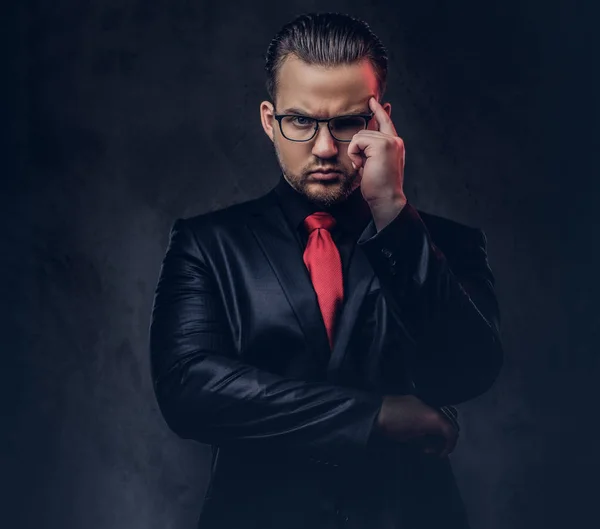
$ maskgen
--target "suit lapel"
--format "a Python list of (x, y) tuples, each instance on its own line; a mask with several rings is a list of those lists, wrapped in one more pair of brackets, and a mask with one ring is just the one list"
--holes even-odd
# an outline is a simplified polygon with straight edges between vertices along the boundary
[(345, 289), (345, 299), (342, 310), (338, 316), (337, 326), (333, 349), (328, 365), (328, 378), (333, 381), (340, 375), (344, 358), (350, 347), (350, 342), (362, 304), (375, 276), (374, 271), (367, 257), (359, 246), (355, 245), (348, 268)]
[(305, 336), (310, 352), (320, 358), (325, 364), (328, 360), (328, 342), (327, 335), (315, 292), (307, 269), (303, 261), (302, 252), (282, 213), (272, 193), (266, 196), (267, 200), (261, 204), (263, 209), (249, 219), (249, 226), (266, 257), (286, 296)]

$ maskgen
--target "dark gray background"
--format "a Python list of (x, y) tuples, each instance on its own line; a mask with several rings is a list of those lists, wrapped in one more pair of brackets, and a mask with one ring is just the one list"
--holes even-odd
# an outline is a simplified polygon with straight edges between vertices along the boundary
[(282, 24), (305, 10), (340, 10), (364, 18), (390, 49), (389, 100), (393, 105), (392, 118), (407, 147), (406, 194), (416, 207), (485, 229), (501, 310), (507, 363), (492, 391), (462, 407), (463, 436), (452, 459), (475, 529), (597, 527), (598, 357), (600, 314), (598, 307), (598, 171), (593, 155), (598, 151), (597, 51), (592, 2), (477, 1), (261, 2), (197, 2), (178, 0), (56, 0), (15, 4), (6, 19), (4, 75), (5, 170), (2, 176), (2, 503), (2, 527), (58, 529), (194, 528), (207, 478), (207, 447), (179, 439), (167, 429), (157, 409), (150, 384), (147, 339), (152, 295), (173, 220), (255, 197), (272, 188), (279, 174), (272, 146), (260, 127), (258, 106), (263, 97), (263, 56), (270, 39)]

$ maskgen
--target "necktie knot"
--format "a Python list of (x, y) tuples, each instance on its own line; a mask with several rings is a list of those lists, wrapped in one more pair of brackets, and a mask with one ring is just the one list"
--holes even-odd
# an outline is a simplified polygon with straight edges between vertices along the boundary
[(327, 231), (331, 231), (336, 224), (335, 218), (330, 214), (326, 212), (316, 212), (304, 218), (304, 224), (309, 234), (313, 232), (316, 229), (323, 228), (327, 230)]

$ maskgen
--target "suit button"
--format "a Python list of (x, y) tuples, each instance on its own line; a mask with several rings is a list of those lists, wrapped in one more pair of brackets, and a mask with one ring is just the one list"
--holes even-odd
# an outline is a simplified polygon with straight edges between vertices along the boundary
[(389, 258), (392, 254), (392, 252), (387, 248), (382, 248), (381, 251), (384, 256)]

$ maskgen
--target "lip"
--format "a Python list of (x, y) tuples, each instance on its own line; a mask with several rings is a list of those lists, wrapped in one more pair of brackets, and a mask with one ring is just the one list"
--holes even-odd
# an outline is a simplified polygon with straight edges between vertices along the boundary
[(334, 180), (338, 178), (338, 177), (341, 173), (337, 171), (326, 171), (322, 172), (320, 171), (310, 172), (312, 178), (316, 179), (314, 180), (325, 181)]

